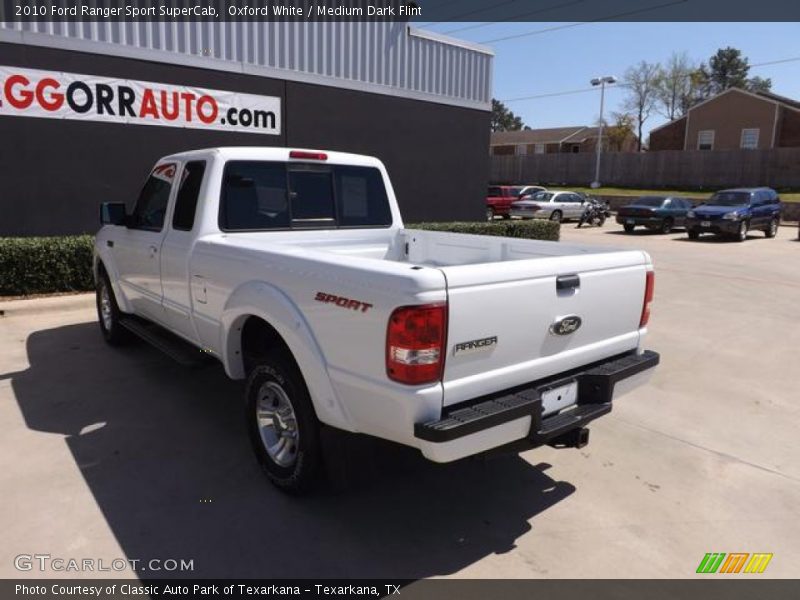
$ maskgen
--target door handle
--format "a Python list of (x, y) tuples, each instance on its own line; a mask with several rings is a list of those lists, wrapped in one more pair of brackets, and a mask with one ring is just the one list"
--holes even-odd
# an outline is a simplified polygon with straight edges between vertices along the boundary
[(150, 244), (149, 249), (151, 255), (155, 255), (158, 251), (158, 248), (155, 246)]

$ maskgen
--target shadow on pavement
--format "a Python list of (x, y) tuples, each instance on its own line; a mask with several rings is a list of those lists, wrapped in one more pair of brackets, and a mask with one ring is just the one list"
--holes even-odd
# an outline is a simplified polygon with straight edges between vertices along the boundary
[(172, 573), (176, 577), (374, 577), (417, 578), (453, 573), (488, 555), (512, 550), (516, 539), (530, 530), (529, 520), (575, 491), (573, 485), (553, 480), (542, 472), (548, 465), (532, 466), (518, 456), (468, 460), (448, 465), (429, 464), (416, 450), (370, 438), (326, 430), (330, 477), (313, 497), (290, 498), (273, 489), (261, 474), (252, 455), (244, 427), (241, 383), (228, 380), (219, 365), (188, 371), (143, 343), (117, 350), (104, 345), (94, 322), (35, 332), (27, 339), (28, 370), (8, 375), (28, 428), (62, 435), (117, 540), (129, 559), (194, 559), (193, 573)]

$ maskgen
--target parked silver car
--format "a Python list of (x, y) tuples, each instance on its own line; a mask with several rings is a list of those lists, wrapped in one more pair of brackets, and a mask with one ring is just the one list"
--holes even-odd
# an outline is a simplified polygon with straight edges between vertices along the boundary
[(577, 193), (568, 191), (540, 191), (526, 199), (511, 203), (510, 213), (511, 217), (530, 218), (542, 218), (557, 221), (580, 218), (584, 209), (585, 197)]

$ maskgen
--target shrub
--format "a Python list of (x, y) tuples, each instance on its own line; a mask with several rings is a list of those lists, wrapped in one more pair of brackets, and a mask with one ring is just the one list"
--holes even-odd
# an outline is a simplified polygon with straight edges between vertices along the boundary
[(31, 294), (89, 290), (94, 287), (92, 269), (93, 237), (89, 235), (73, 236), (16, 238), (0, 238), (0, 295), (26, 295)]
[(407, 224), (406, 228), (484, 235), (555, 241), (559, 241), (560, 226), (557, 222), (533, 219), (534, 220), (507, 220), (487, 222), (450, 222)]

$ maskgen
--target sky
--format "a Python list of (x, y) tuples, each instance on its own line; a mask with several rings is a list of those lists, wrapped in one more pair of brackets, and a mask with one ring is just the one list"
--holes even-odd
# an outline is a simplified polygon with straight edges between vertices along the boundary
[[(477, 24), (463, 23), (445, 23), (427, 24), (425, 29), (465, 40), (484, 43), (495, 51), (494, 97), (502, 101), (530, 127), (539, 128), (594, 124), (599, 116), (599, 89), (577, 94), (514, 101), (515, 98), (590, 88), (590, 78), (607, 75), (622, 76), (627, 68), (642, 60), (664, 63), (674, 51), (684, 51), (697, 62), (706, 61), (720, 48), (730, 46), (740, 49), (752, 64), (800, 57), (800, 23), (583, 23), (565, 28), (566, 23), (535, 23), (494, 23), (471, 29), (457, 30)], [(749, 75), (773, 79), (772, 92), (800, 100), (800, 60), (792, 62), (752, 68)], [(606, 88), (604, 117), (609, 121), (611, 112), (621, 110), (625, 89)], [(654, 113), (644, 124), (645, 133), (668, 120)], [(505, 41), (489, 41), (506, 36), (549, 29), (558, 29)]]

